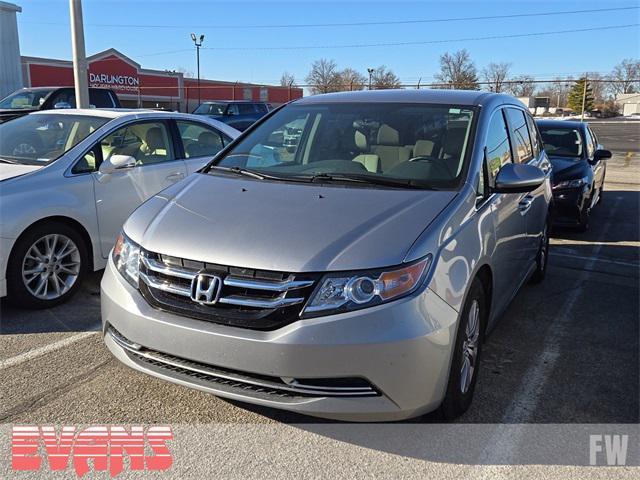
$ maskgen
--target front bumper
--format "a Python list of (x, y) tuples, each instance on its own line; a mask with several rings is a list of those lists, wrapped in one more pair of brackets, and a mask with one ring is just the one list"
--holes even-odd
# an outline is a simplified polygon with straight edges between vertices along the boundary
[[(369, 309), (298, 321), (274, 331), (260, 331), (230, 327), (179, 316), (152, 308), (135, 289), (123, 280), (110, 261), (101, 284), (103, 331), (106, 345), (117, 358), (130, 367), (169, 381), (240, 401), (338, 420), (371, 421), (396, 420), (417, 416), (437, 408), (444, 397), (457, 325), (458, 313), (429, 289), (417, 295)], [(376, 394), (367, 396), (277, 395), (267, 389), (245, 388), (245, 384), (275, 379), (304, 381), (319, 379), (357, 378), (374, 387)], [(212, 381), (212, 376), (236, 375), (231, 382)], [(150, 361), (130, 349), (131, 345), (156, 360)]]
[(554, 224), (562, 225), (567, 224), (576, 225), (579, 221), (581, 212), (587, 207), (588, 195), (584, 186), (578, 188), (553, 190), (554, 220)]
[(9, 255), (15, 241), (14, 239), (8, 239), (0, 237), (0, 298), (1, 298), (7, 295), (6, 271)]

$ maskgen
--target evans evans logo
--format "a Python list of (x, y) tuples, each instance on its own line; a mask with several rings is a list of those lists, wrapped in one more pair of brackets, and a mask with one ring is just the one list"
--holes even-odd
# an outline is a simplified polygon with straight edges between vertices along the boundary
[(78, 431), (75, 426), (63, 426), (58, 435), (54, 426), (14, 426), (12, 430), (12, 467), (14, 471), (37, 470), (43, 469), (44, 451), (48, 464), (48, 468), (53, 471), (67, 470), (71, 458), (76, 474), (80, 477), (90, 471), (90, 458), (95, 471), (109, 471), (112, 478), (117, 475), (124, 469), (124, 455), (128, 456), (131, 470), (163, 471), (171, 467), (173, 459), (166, 442), (173, 439), (171, 428), (167, 426), (151, 426), (145, 431), (143, 426), (91, 426)]

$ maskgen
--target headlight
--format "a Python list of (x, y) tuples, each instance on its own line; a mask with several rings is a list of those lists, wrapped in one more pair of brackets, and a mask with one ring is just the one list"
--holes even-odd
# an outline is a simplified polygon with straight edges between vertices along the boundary
[(554, 187), (551, 188), (556, 189), (573, 188), (577, 188), (581, 187), (587, 183), (586, 179), (582, 178), (580, 179), (568, 180), (562, 181), (552, 186)]
[(133, 287), (138, 288), (139, 270), (139, 264), (140, 246), (132, 241), (122, 232), (118, 236), (115, 246), (112, 251), (112, 256), (116, 269)]
[(421, 284), (432, 261), (432, 256), (428, 255), (424, 259), (401, 268), (370, 271), (351, 274), (333, 273), (325, 275), (304, 310), (302, 315), (306, 317), (329, 313), (337, 313), (369, 307), (393, 300), (409, 294), (416, 290)]

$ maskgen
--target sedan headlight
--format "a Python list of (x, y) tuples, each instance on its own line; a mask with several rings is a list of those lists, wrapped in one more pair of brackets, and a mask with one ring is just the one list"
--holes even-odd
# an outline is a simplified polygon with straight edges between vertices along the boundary
[(558, 182), (557, 184), (553, 185), (553, 189), (578, 188), (584, 186), (587, 182), (586, 178), (581, 178), (579, 179), (567, 180)]
[(115, 246), (112, 251), (112, 258), (116, 268), (121, 275), (134, 287), (138, 289), (139, 269), (140, 246), (131, 240), (122, 232), (118, 236)]
[(419, 261), (400, 268), (390, 269), (381, 269), (350, 274), (338, 273), (331, 273), (324, 276), (304, 310), (303, 316), (308, 317), (331, 313), (337, 313), (369, 307), (400, 298), (413, 292), (422, 284), (432, 260), (432, 255), (428, 256)]

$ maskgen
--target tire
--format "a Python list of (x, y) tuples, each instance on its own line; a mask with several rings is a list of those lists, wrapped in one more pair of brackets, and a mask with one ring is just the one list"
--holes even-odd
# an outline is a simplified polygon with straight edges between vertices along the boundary
[[(474, 279), (468, 294), (460, 318), (454, 348), (446, 393), (440, 408), (440, 412), (443, 418), (448, 421), (456, 419), (466, 411), (471, 404), (478, 375), (487, 314), (484, 288), (478, 279)], [(467, 348), (471, 341), (475, 346), (475, 357), (471, 354), (472, 349)]]
[(536, 268), (530, 279), (530, 283), (535, 284), (541, 283), (544, 279), (546, 275), (549, 252), (549, 236), (551, 229), (551, 222), (547, 219), (540, 242), (539, 249), (536, 258)]
[(602, 203), (604, 192), (604, 180), (603, 183), (601, 187), (600, 187), (598, 200), (597, 205), (599, 205)]
[(9, 257), (7, 268), (7, 278), (8, 300), (16, 306), (33, 309), (40, 309), (52, 307), (66, 301), (76, 293), (86, 275), (88, 263), (87, 247), (81, 235), (67, 224), (50, 222), (37, 225), (27, 230), (16, 242)]

